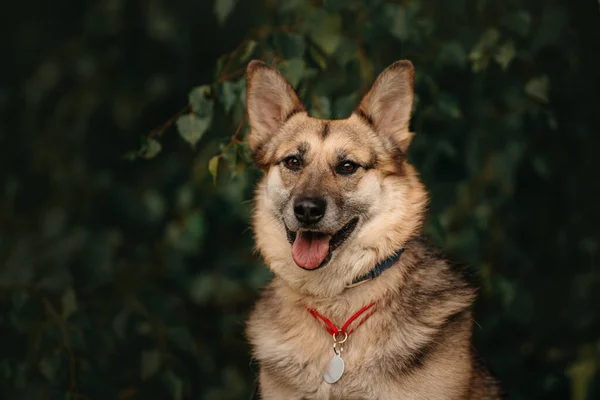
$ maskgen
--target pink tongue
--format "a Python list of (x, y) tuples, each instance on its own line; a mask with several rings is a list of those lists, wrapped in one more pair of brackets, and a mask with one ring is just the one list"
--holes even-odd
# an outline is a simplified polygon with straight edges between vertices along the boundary
[(296, 264), (301, 267), (308, 269), (315, 269), (321, 264), (328, 254), (330, 236), (326, 235), (320, 235), (308, 232), (298, 232), (295, 240), (292, 246), (292, 256)]

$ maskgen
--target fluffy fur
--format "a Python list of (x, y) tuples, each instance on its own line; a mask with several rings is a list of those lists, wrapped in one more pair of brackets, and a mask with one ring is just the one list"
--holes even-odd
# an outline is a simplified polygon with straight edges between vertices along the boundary
[[(265, 289), (248, 322), (247, 333), (260, 366), (259, 385), (262, 399), (500, 399), (499, 389), (487, 371), (476, 362), (471, 346), (472, 317), (471, 308), (476, 294), (459, 273), (420, 236), (428, 199), (428, 195), (415, 170), (406, 160), (406, 153), (413, 135), (408, 129), (413, 100), (413, 65), (408, 61), (396, 62), (382, 73), (351, 116), (343, 120), (321, 120), (310, 117), (290, 85), (278, 71), (259, 61), (252, 61), (247, 68), (247, 103), (251, 132), (248, 140), (256, 162), (265, 174), (256, 190), (253, 228), (257, 247), (275, 277)], [(323, 370), (333, 354), (331, 337), (305, 308), (312, 307), (340, 327), (355, 311), (372, 302), (376, 302), (376, 312), (350, 336), (344, 346), (345, 374), (336, 384), (323, 382)], [(354, 219), (358, 220), (356, 227), (322, 267), (312, 270), (300, 268), (291, 256), (290, 232), (316, 231), (332, 236)], [(300, 196), (317, 196), (326, 200), (327, 207), (322, 219), (310, 227), (303, 225), (294, 215), (294, 201)], [(346, 286), (400, 248), (406, 249), (399, 262), (375, 279), (350, 289)], [(342, 174), (339, 170), (347, 161), (358, 167), (351, 174)], [(285, 167), (290, 157), (298, 160), (300, 168)]]

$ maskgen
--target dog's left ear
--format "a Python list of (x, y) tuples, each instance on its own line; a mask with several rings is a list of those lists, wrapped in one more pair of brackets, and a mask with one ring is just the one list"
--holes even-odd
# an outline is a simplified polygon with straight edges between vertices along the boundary
[(368, 92), (363, 98), (355, 113), (372, 123), (373, 127), (378, 133), (390, 137), (393, 141), (405, 153), (413, 136), (409, 129), (414, 93), (414, 68), (412, 63), (406, 59), (396, 62), (384, 70), (378, 77)]
[(248, 140), (251, 151), (256, 152), (258, 148), (269, 140), (272, 136), (276, 134), (288, 118), (295, 113), (304, 111), (304, 107), (292, 87), (280, 72), (262, 61), (254, 60), (248, 64), (246, 73), (247, 79), (247, 87), (246, 98), (249, 122), (251, 130)]

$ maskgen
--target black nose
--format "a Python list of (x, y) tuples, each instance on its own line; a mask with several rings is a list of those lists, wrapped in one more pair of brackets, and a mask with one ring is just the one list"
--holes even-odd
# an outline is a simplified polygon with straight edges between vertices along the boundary
[(315, 223), (322, 219), (324, 215), (326, 208), (327, 203), (324, 198), (310, 197), (298, 197), (294, 202), (294, 213), (298, 221), (305, 223)]

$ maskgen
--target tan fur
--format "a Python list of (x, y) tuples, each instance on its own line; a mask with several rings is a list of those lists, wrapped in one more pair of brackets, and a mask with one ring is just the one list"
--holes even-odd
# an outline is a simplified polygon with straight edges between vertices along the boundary
[[(259, 385), (262, 399), (498, 399), (499, 391), (490, 375), (475, 362), (471, 349), (471, 307), (475, 294), (459, 273), (425, 241), (420, 237), (428, 196), (415, 170), (406, 160), (405, 154), (413, 135), (408, 129), (413, 99), (413, 67), (409, 61), (399, 61), (382, 73), (352, 115), (345, 120), (325, 121), (310, 117), (283, 76), (264, 63), (253, 61), (248, 66), (247, 104), (251, 131), (249, 142), (258, 166), (266, 173), (256, 190), (253, 226), (257, 248), (276, 277), (266, 287), (248, 322), (247, 335), (253, 347), (253, 355), (260, 365)], [(327, 198), (327, 210), (318, 230), (332, 235), (353, 218), (358, 217), (358, 225), (345, 242), (332, 252), (331, 259), (323, 268), (305, 271), (294, 263), (285, 229), (302, 229), (294, 217), (291, 204), (294, 197), (308, 194)], [(340, 327), (355, 311), (372, 302), (376, 302), (376, 312), (350, 336), (344, 347), (345, 372), (340, 381), (330, 385), (323, 381), (323, 370), (333, 354), (331, 337), (305, 308), (312, 307)], [(406, 249), (399, 261), (379, 277), (355, 287), (346, 287), (356, 278), (366, 273), (401, 247)], [(363, 166), (354, 173), (343, 177), (335, 171), (341, 159), (349, 159)], [(286, 168), (282, 161), (291, 154), (301, 154), (302, 168), (297, 171)]]

